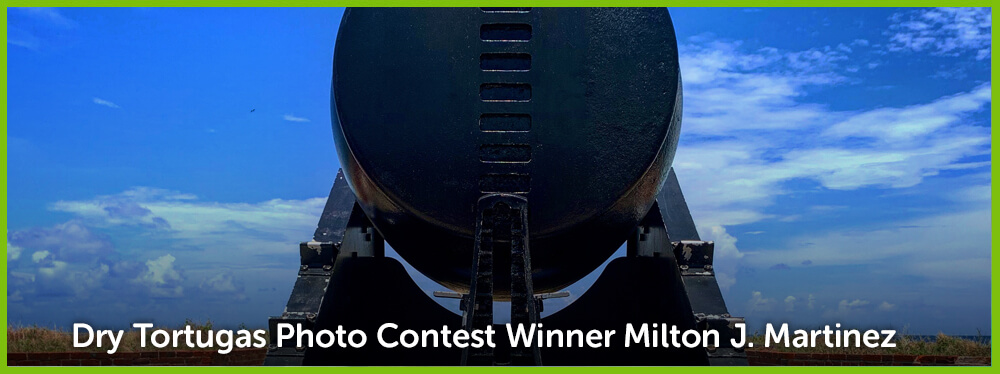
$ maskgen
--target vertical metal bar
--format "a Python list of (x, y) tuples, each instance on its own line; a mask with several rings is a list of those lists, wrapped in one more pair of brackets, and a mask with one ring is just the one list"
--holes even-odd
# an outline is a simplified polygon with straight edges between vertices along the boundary
[[(527, 200), (519, 196), (510, 196), (506, 201), (510, 206), (511, 269), (511, 323), (515, 326), (519, 324), (530, 326), (539, 322), (538, 302), (534, 297), (531, 269), (528, 229), (528, 221)], [(538, 345), (532, 345), (532, 347), (511, 347), (511, 364), (520, 366), (535, 365), (541, 365), (540, 353)]]
[[(493, 324), (493, 255), (495, 218), (492, 206), (488, 205), (490, 201), (481, 199), (477, 207), (477, 216), (475, 236), (475, 242), (473, 250), (473, 263), (470, 292), (464, 300), (463, 325), (466, 331), (481, 330)], [(463, 350), (462, 365), (490, 365), (494, 364), (492, 347), (485, 345), (480, 348), (468, 347)]]

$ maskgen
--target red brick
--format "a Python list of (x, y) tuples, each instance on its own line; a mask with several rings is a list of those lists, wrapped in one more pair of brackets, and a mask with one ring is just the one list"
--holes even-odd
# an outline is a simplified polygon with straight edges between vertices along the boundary
[(162, 358), (177, 357), (177, 352), (172, 351), (168, 351), (166, 352), (159, 352), (159, 357)]
[(861, 360), (865, 362), (880, 362), (882, 359), (881, 355), (862, 355), (862, 359)]
[(169, 358), (161, 358), (154, 361), (154, 365), (171, 365), (186, 364), (186, 358), (176, 357), (171, 357)]
[(46, 361), (53, 360), (57, 360), (62, 358), (59, 353), (50, 353), (45, 352), (41, 353), (27, 353), (27, 359), (32, 360)]
[(27, 360), (27, 354), (23, 353), (8, 353), (7, 356), (7, 362), (9, 363), (15, 361)]
[(101, 365), (101, 361), (97, 359), (84, 359), (80, 360), (80, 365), (83, 366), (99, 366)]
[(151, 364), (152, 360), (148, 358), (138, 358), (133, 360), (133, 365), (138, 366), (147, 366)]
[(892, 355), (892, 361), (895, 362), (906, 362), (911, 363), (915, 361), (917, 357), (916, 355)]
[(207, 366), (212, 364), (212, 360), (211, 357), (194, 357), (188, 359), (188, 364), (191, 365)]
[(159, 357), (159, 352), (153, 351), (151, 352), (142, 352), (139, 354), (139, 358), (145, 358), (154, 359)]
[[(40, 361), (36, 360), (25, 360), (18, 362), (11, 366), (38, 366), (40, 365)], [(8, 362), (9, 366), (12, 363)]]
[(67, 354), (69, 359), (88, 359), (92, 357), (92, 353), (90, 352), (70, 352), (68, 353)]

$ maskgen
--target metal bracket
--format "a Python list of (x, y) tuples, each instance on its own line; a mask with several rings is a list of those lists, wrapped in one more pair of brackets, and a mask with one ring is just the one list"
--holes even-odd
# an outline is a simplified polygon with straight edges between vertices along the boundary
[(264, 365), (301, 365), (305, 352), (304, 347), (296, 347), (294, 341), (278, 343), (277, 338), (278, 334), (277, 328), (279, 323), (287, 323), (311, 330), (320, 311), (332, 273), (334, 261), (338, 252), (338, 246), (331, 242), (306, 242), (300, 244), (300, 266), (296, 281), (282, 316), (269, 318), (269, 324), (270, 344)]
[(707, 276), (715, 275), (713, 266), (714, 254), (714, 242), (707, 241), (683, 240), (681, 241), (672, 243), (673, 250), (679, 266), (682, 271), (682, 276), (694, 275)]
[(341, 258), (362, 256), (373, 257), (384, 256), (384, 241), (360, 208), (340, 170), (333, 186), (314, 238), (321, 238), (330, 240), (304, 242), (300, 244), (300, 265), (295, 284), (282, 315), (269, 318), (270, 345), (264, 365), (301, 365), (305, 355), (305, 348), (290, 346), (284, 342), (278, 348), (277, 335), (277, 324), (286, 323), (312, 330), (320, 313), (335, 266)]
[[(510, 253), (511, 323), (528, 325), (540, 322), (540, 300), (533, 292), (529, 245), (527, 199), (521, 196), (506, 194), (488, 194), (478, 200), (472, 273), (470, 293), (463, 296), (463, 324), (466, 330), (484, 329), (493, 323), (493, 284), (494, 254)], [(493, 349), (485, 345), (481, 348), (467, 348), (463, 350), (462, 365), (493, 365), (498, 363)], [(509, 364), (521, 366), (541, 364), (539, 347), (511, 347)]]
[(732, 317), (728, 314), (718, 315), (708, 315), (699, 313), (695, 315), (698, 328), (703, 331), (712, 330), (719, 332), (719, 339), (720, 347), (706, 347), (710, 362), (717, 362), (721, 359), (746, 359), (745, 349), (743, 347), (737, 348), (731, 344), (733, 338), (738, 338), (739, 333), (736, 328), (736, 323), (746, 323), (743, 317)]

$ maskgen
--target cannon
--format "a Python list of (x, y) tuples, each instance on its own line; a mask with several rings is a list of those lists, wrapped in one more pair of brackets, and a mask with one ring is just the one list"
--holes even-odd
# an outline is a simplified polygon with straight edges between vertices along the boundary
[[(691, 329), (731, 329), (740, 319), (729, 316), (711, 266), (713, 243), (700, 241), (671, 167), (681, 127), (682, 87), (676, 40), (669, 12), (661, 8), (351, 8), (344, 12), (334, 52), (331, 99), (333, 137), (341, 167), (312, 241), (301, 244), (300, 272), (284, 313), (271, 319), (273, 341), (277, 322), (293, 322), (314, 330), (339, 326), (371, 328), (388, 321), (410, 328), (450, 326), (468, 330), (492, 325), (494, 301), (510, 302), (512, 323), (544, 323), (546, 327), (621, 329), (625, 322), (667, 323)], [(508, 347), (465, 349), (308, 348), (271, 345), (267, 365), (492, 365), (672, 365), (745, 364), (745, 354), (735, 347), (627, 349), (549, 348)], [(545, 298), (588, 275), (625, 243), (628, 255), (612, 261), (591, 288), (563, 310), (541, 319)], [(386, 241), (413, 268), (452, 291), (440, 294), (461, 299), (462, 317), (445, 310), (422, 293), (396, 260), (383, 255)]]

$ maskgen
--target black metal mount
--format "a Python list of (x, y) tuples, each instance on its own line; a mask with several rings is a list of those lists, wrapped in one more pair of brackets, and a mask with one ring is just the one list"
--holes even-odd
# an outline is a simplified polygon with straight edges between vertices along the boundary
[[(384, 241), (357, 205), (343, 175), (339, 172), (313, 241), (300, 244), (300, 267), (295, 285), (283, 314), (269, 320), (271, 343), (264, 365), (292, 366), (297, 365), (541, 365), (569, 366), (578, 365), (622, 366), (699, 365), (747, 365), (746, 353), (728, 344), (742, 318), (730, 316), (717, 283), (713, 264), (715, 243), (700, 240), (672, 169), (654, 206), (626, 243), (627, 256), (612, 260), (591, 287), (567, 307), (543, 319), (539, 317), (545, 298), (566, 296), (562, 293), (534, 295), (532, 288), (528, 225), (528, 200), (523, 196), (507, 194), (486, 194), (478, 202), (470, 293), (435, 292), (435, 296), (461, 298), (462, 318), (436, 304), (412, 280), (398, 261), (384, 256)], [(511, 274), (511, 324), (543, 323), (546, 330), (619, 330), (608, 348), (571, 347), (511, 348), (501, 326), (493, 325), (498, 331), (497, 347), (476, 349), (432, 348), (388, 349), (372, 342), (361, 348), (299, 348), (294, 341), (277, 342), (277, 323), (289, 323), (310, 330), (345, 328), (374, 332), (382, 323), (393, 322), (406, 329), (484, 329), (493, 323), (494, 271), (509, 267)], [(656, 323), (675, 325), (681, 330), (710, 329), (720, 332), (720, 346), (703, 348), (624, 347), (623, 327), (627, 324)]]

